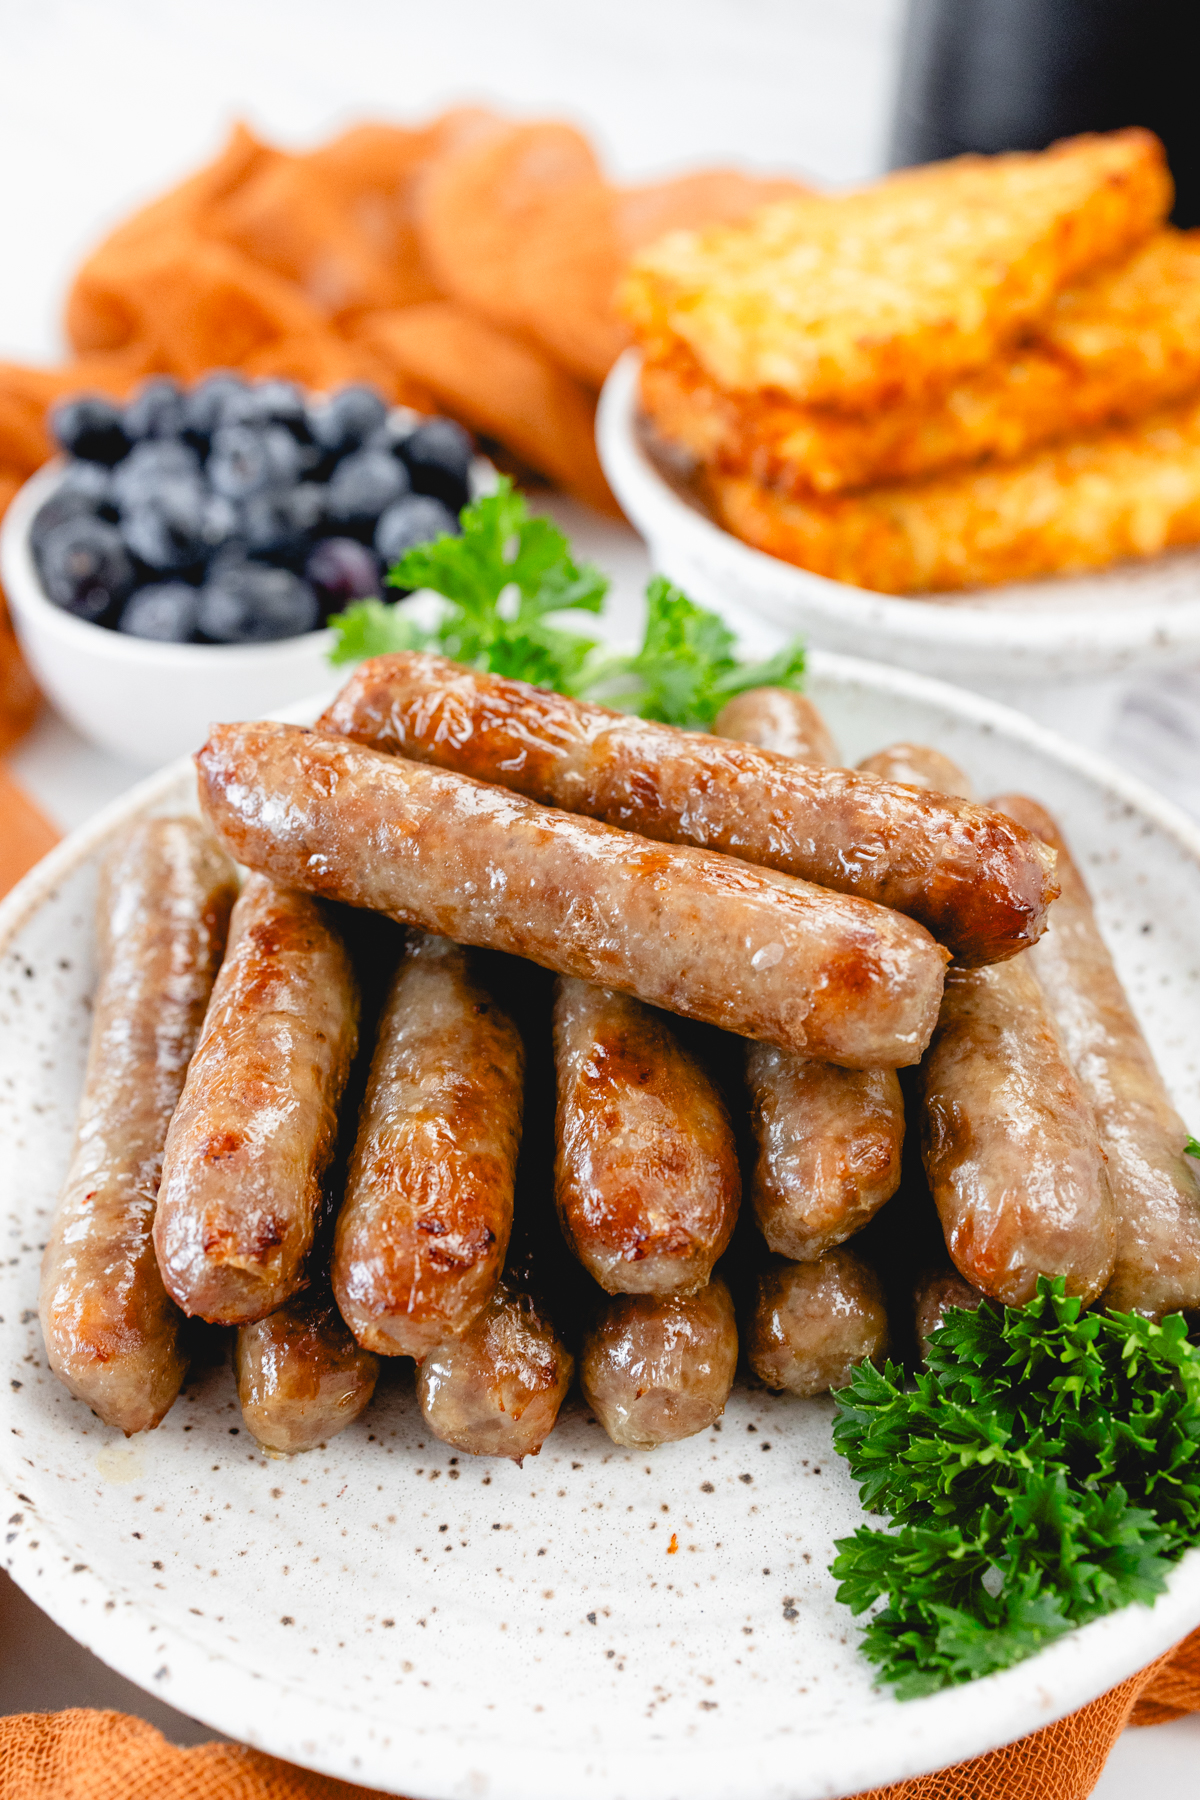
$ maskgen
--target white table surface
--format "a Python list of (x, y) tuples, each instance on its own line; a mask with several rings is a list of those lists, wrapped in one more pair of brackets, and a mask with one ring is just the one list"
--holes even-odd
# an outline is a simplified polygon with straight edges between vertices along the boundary
[[(614, 171), (631, 178), (720, 158), (842, 182), (867, 177), (882, 167), (903, 0), (514, 0), (458, 0), (452, 9), (409, 0), (205, 0), (0, 0), (0, 230), (6, 278), (0, 289), (0, 357), (50, 361), (63, 354), (58, 325), (67, 280), (80, 255), (113, 221), (214, 152), (230, 119), (241, 116), (274, 141), (302, 147), (361, 117), (417, 118), (455, 100), (482, 100), (512, 112), (570, 117), (593, 133)], [(177, 1742), (199, 1742), (213, 1735), (122, 1680), (61, 1633), (5, 1578), (0, 1578), (0, 1713), (80, 1705), (121, 1708), (148, 1718)], [(1200, 816), (1200, 671), (1182, 670), (1126, 696), (1109, 752)], [(83, 821), (142, 773), (94, 749), (47, 711), (8, 764), (63, 830)], [(1096, 1791), (1097, 1800), (1194, 1800), (1200, 1785), (1199, 1718), (1123, 1736)], [(645, 553), (631, 532), (555, 505), (582, 548), (615, 575), (614, 609), (632, 624), (645, 571)]]

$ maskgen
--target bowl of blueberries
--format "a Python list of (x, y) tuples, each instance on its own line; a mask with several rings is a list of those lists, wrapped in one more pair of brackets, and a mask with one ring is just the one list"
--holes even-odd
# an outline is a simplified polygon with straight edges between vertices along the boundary
[(60, 451), (12, 500), (0, 534), (0, 569), (21, 646), (46, 696), (84, 736), (126, 759), (150, 767), (200, 746), (212, 721), (261, 715), (329, 685), (327, 619), (358, 598), (386, 595), (385, 572), (410, 547), (458, 530), (458, 512), (495, 478), (458, 423), (391, 407), (367, 385), (349, 385), (329, 395), (310, 395), (289, 382), (215, 371), (187, 390), (169, 377), (150, 378), (124, 406), (94, 395), (59, 402), (48, 421)]

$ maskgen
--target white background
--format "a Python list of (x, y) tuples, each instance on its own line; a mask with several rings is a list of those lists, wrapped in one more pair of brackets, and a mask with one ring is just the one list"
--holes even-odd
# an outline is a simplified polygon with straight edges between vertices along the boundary
[[(847, 183), (883, 168), (904, 0), (454, 0), (188, 0), (0, 0), (0, 359), (53, 360), (63, 353), (59, 322), (69, 276), (83, 251), (128, 210), (215, 153), (234, 117), (287, 147), (304, 147), (363, 117), (415, 120), (452, 102), (479, 101), (516, 113), (567, 116), (591, 132), (615, 174), (637, 178), (718, 159)], [(71, 1643), (6, 1581), (0, 1587), (0, 1712), (98, 1704), (140, 1712), (181, 1742), (211, 1736), (132, 1688)], [(1129, 698), (1112, 750), (1200, 812), (1200, 736), (1195, 678), (1185, 673)], [(59, 824), (74, 825), (127, 784), (133, 773), (85, 745), (48, 716), (10, 761)], [(1200, 1786), (1199, 1719), (1123, 1737), (1096, 1792), (1100, 1800), (1193, 1800)], [(626, 601), (643, 571), (636, 541), (607, 527), (587, 548), (620, 572)]]

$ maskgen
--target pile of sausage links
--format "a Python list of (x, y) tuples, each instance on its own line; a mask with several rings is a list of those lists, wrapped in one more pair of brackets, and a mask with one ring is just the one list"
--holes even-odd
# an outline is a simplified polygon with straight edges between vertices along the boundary
[(1200, 1195), (1185, 1136), (1100, 936), (1086, 888), (1054, 821), (1030, 798), (974, 802), (962, 773), (935, 749), (902, 743), (847, 769), (812, 702), (789, 690), (759, 689), (731, 700), (710, 736), (647, 722), (417, 652), (363, 663), (313, 730), (268, 722), (216, 726), (196, 760), (203, 817), (141, 817), (109, 849), (97, 907), (101, 974), (77, 1141), (42, 1267), (41, 1318), (51, 1368), (105, 1423), (131, 1434), (159, 1424), (184, 1382), (196, 1319), (234, 1329), (238, 1399), (258, 1443), (282, 1455), (324, 1444), (369, 1405), (383, 1357), (411, 1357), (427, 1427), (459, 1451), (518, 1459), (540, 1449), (578, 1372), (584, 1399), (615, 1444), (645, 1449), (704, 1430), (723, 1412), (741, 1351), (763, 1385), (806, 1397), (840, 1387), (863, 1359), (918, 1354), (948, 1305), (1027, 1302), (1043, 1272), (1085, 1299), (1157, 1316), (1200, 1306)]

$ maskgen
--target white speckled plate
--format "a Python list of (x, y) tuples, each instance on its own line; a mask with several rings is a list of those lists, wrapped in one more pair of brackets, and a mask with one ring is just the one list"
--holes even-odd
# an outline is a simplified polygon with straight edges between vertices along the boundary
[[(11, 1382), (0, 1449), (10, 1573), (62, 1626), (132, 1680), (226, 1733), (351, 1780), (434, 1800), (791, 1800), (847, 1794), (967, 1757), (1054, 1720), (1145, 1664), (1200, 1622), (1200, 1554), (1186, 1559), (1155, 1608), (1131, 1607), (992, 1679), (905, 1706), (874, 1690), (827, 1572), (832, 1541), (861, 1517), (853, 1487), (830, 1447), (831, 1404), (736, 1392), (719, 1427), (648, 1456), (615, 1449), (575, 1402), (539, 1457), (522, 1467), (458, 1457), (426, 1435), (404, 1371), (394, 1373), (365, 1417), (325, 1449), (291, 1461), (267, 1460), (242, 1431), (229, 1369), (202, 1371), (157, 1432), (127, 1443), (104, 1428), (46, 1372), (35, 1312), (39, 1253), (67, 1156), (86, 1049), (95, 859), (114, 828), (131, 815), (192, 804), (191, 772), (178, 765), (153, 778), (57, 849), (0, 907), (0, 1190), (7, 1244), (0, 1262), (0, 1325)], [(1200, 830), (1144, 788), (1010, 712), (916, 675), (819, 654), (811, 685), (849, 759), (903, 736), (934, 742), (964, 764), (982, 793), (1017, 787), (1041, 796), (1064, 820), (1097, 896), (1103, 924), (1180, 1107), (1200, 1123)], [(751, 650), (771, 648), (768, 626), (748, 628)]]

